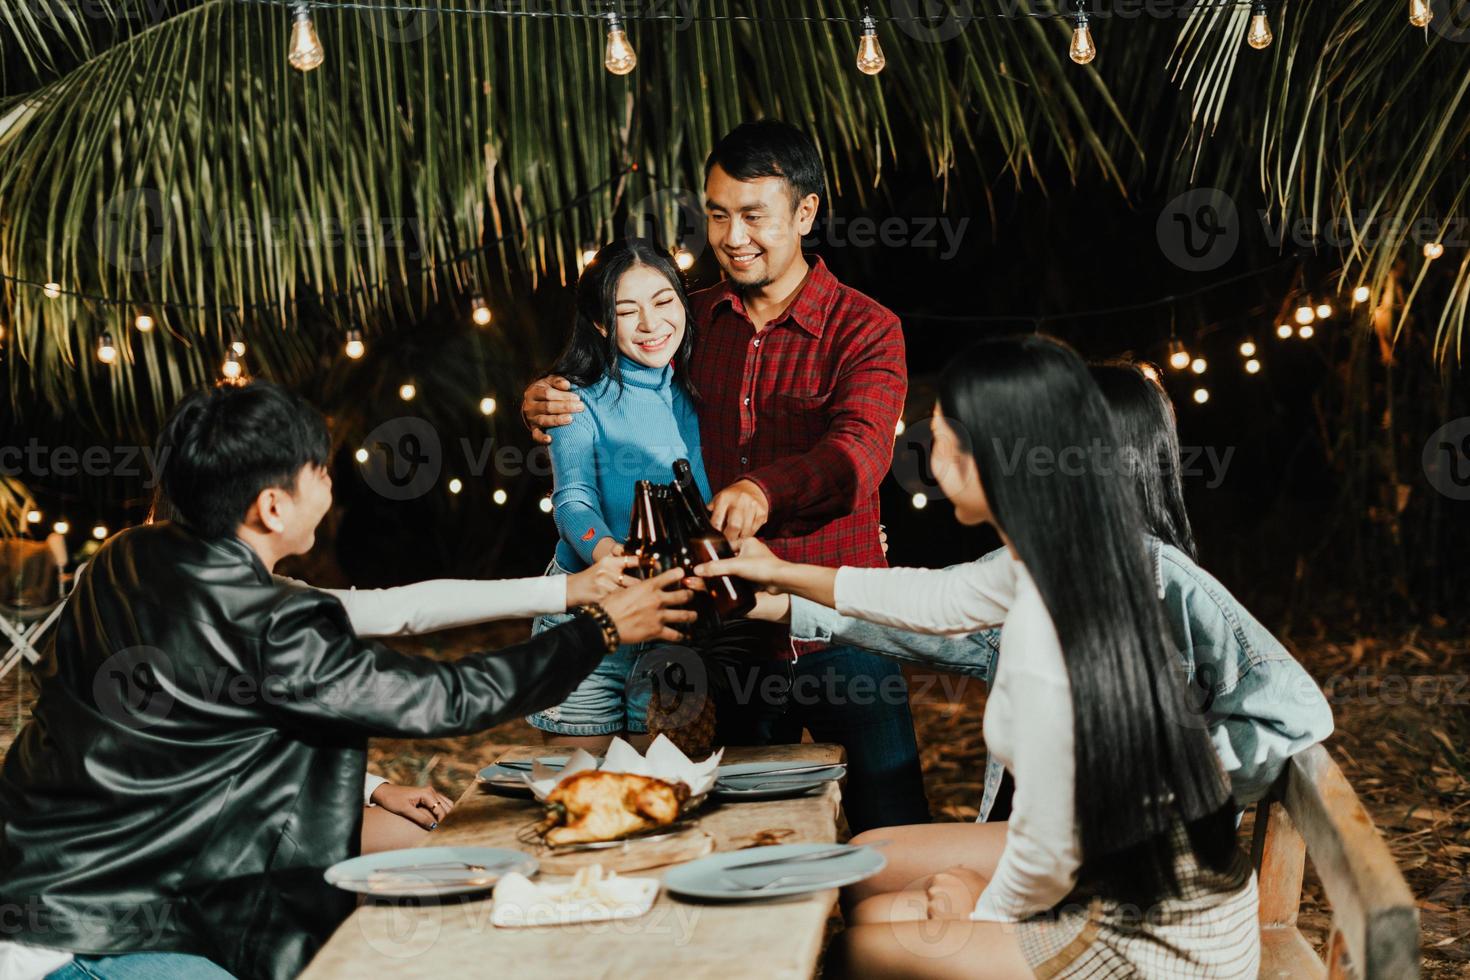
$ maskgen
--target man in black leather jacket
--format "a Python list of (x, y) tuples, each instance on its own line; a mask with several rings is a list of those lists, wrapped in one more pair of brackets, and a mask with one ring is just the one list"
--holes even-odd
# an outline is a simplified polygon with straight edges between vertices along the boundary
[(690, 593), (667, 589), (678, 573), (616, 592), (563, 626), (511, 647), (444, 662), (409, 656), (355, 636), (338, 601), (325, 593), (278, 583), (270, 574), (278, 559), (308, 550), (331, 499), (326, 428), (315, 409), (276, 386), (259, 383), (192, 394), (176, 410), (159, 441), (165, 489), (184, 518), (119, 533), (98, 552), (81, 577), (40, 668), (40, 692), (32, 720), (17, 737), (0, 772), (0, 942), (33, 956), (53, 951), (104, 978), (120, 954), (193, 954), (243, 977), (293, 977), (353, 907), (353, 896), (324, 885), (323, 870), (357, 851), (368, 737), (431, 738), (478, 731), (560, 702), (618, 642), (679, 638), (670, 626), (694, 615), (677, 609)]

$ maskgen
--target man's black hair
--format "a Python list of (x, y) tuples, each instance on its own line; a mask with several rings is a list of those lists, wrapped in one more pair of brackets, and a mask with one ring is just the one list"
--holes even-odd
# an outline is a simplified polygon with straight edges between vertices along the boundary
[(813, 141), (804, 131), (790, 124), (776, 120), (766, 119), (742, 124), (723, 137), (716, 145), (706, 161), (705, 172), (706, 180), (716, 164), (736, 180), (745, 181), (766, 177), (779, 177), (785, 179), (792, 193), (793, 207), (809, 194), (825, 197), (825, 178), (820, 155)]
[(322, 414), (303, 398), (275, 384), (259, 381), (242, 386), (226, 385), (189, 393), (174, 409), (159, 436), (157, 447), (163, 491), (181, 520), (205, 538), (223, 538), (235, 533), (252, 501), (266, 488), (278, 487), (294, 493), (299, 474), (306, 465), (326, 466), (331, 444)]

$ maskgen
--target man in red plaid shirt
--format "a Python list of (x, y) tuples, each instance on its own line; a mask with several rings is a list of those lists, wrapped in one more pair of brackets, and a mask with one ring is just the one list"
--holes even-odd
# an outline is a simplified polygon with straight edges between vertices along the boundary
[[(809, 136), (790, 125), (770, 120), (741, 125), (718, 143), (706, 163), (705, 201), (709, 244), (728, 278), (691, 297), (697, 329), (690, 375), (698, 391), (703, 456), (712, 487), (722, 487), (711, 502), (712, 521), (734, 539), (758, 534), (781, 558), (816, 565), (884, 566), (879, 534), (879, 487), (888, 466), (907, 388), (904, 342), (898, 318), (875, 301), (838, 281), (820, 258), (807, 259), (800, 247), (817, 217), (824, 185), (822, 162)], [(906, 684), (898, 664), (859, 648), (793, 644), (783, 632), (771, 660), (732, 680), (758, 739), (799, 742), (803, 727), (818, 741), (843, 744), (849, 762), (848, 820), (852, 830), (928, 821)], [(550, 441), (542, 430), (566, 422), (582, 405), (558, 378), (531, 386), (522, 409), (540, 441)], [(781, 693), (774, 706), (764, 700), (772, 674)]]

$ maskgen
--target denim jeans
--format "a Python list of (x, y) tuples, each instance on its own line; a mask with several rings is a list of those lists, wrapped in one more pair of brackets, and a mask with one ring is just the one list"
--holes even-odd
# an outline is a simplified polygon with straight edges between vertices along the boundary
[(109, 956), (77, 955), (71, 962), (48, 974), (44, 980), (234, 980), (233, 976), (210, 960), (195, 955), (166, 952), (144, 952)]
[(837, 743), (846, 749), (848, 772), (843, 804), (849, 826), (854, 834), (876, 827), (924, 823), (930, 820), (905, 679), (900, 664), (858, 647), (836, 646), (800, 657), (797, 661), (769, 661), (732, 669), (732, 686), (741, 711), (726, 721), (729, 712), (721, 712), (721, 744), (792, 744), (800, 742), (804, 728), (816, 742)]

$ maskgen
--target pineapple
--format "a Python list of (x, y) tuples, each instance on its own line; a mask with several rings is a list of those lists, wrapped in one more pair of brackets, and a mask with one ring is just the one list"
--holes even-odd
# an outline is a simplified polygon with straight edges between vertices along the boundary
[(648, 654), (646, 673), (651, 689), (646, 719), (651, 739), (663, 734), (691, 759), (703, 759), (714, 749), (717, 717), (715, 685), (719, 674), (694, 651), (680, 647), (667, 647)]

